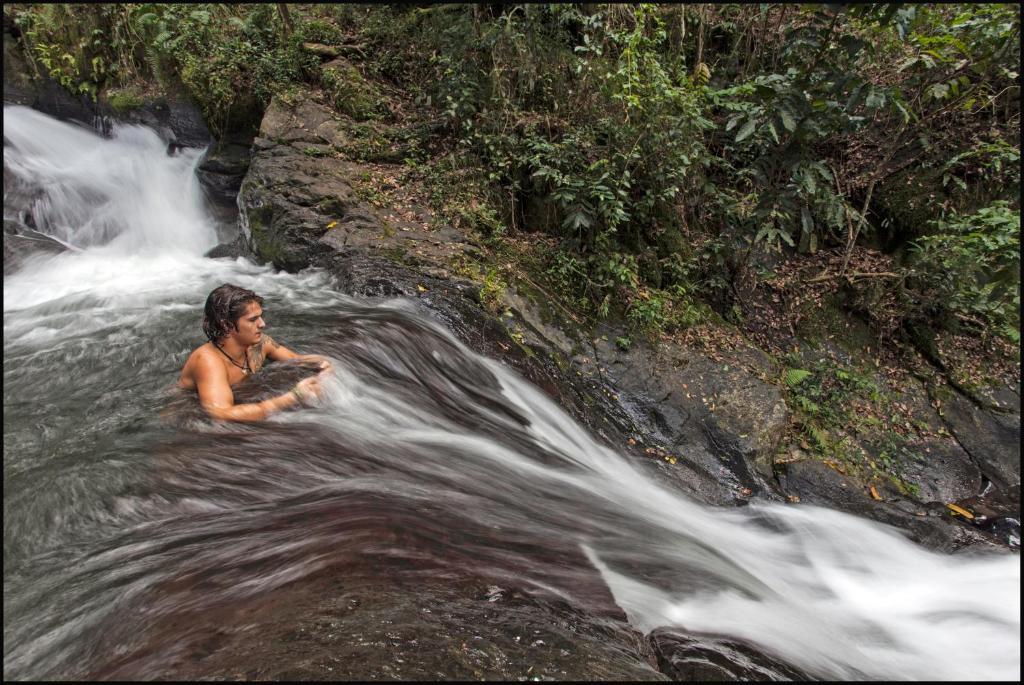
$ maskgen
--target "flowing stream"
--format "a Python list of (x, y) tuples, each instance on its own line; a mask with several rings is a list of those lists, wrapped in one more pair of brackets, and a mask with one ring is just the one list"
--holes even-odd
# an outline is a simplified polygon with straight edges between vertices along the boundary
[[(374, 559), (400, 559), (427, 584), (450, 569), (560, 600), (582, 611), (602, 611), (595, 578), (641, 633), (666, 626), (743, 640), (819, 679), (1020, 679), (1020, 555), (940, 555), (924, 549), (876, 523), (818, 507), (757, 504), (735, 509), (707, 507), (656, 483), (622, 455), (603, 445), (540, 392), (497, 361), (477, 356), (406, 300), (366, 301), (338, 292), (326, 272), (280, 273), (242, 259), (202, 257), (219, 239), (194, 172), (201, 150), (169, 156), (158, 135), (143, 127), (115, 127), (112, 139), (21, 107), (4, 107), (5, 220), (26, 223), (68, 247), (61, 254), (40, 254), (4, 278), (4, 679), (74, 678), (97, 673), (119, 658), (134, 677), (165, 676), (178, 646), (189, 639), (190, 622), (173, 620), (224, 604), (256, 602), (327, 569)], [(336, 365), (319, 407), (277, 415), (261, 425), (212, 425), (173, 386), (188, 353), (203, 341), (200, 324), (205, 295), (225, 281), (262, 293), (270, 333), (293, 350), (326, 354)], [(300, 369), (272, 364), (239, 397), (280, 391)]]

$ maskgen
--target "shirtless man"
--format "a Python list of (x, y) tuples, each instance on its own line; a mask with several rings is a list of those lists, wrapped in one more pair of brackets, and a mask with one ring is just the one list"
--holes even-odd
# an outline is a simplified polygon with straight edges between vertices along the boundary
[(252, 291), (229, 284), (224, 284), (213, 290), (207, 298), (204, 309), (203, 330), (210, 340), (192, 352), (181, 373), (178, 384), (182, 389), (197, 390), (201, 406), (215, 420), (260, 421), (277, 412), (306, 402), (321, 395), (322, 391), (318, 376), (303, 379), (287, 393), (255, 403), (235, 404), (231, 387), (260, 369), (267, 359), (275, 360), (296, 359), (320, 362), (321, 374), (330, 370), (330, 362), (317, 355), (300, 355), (279, 344), (262, 332), (266, 325), (263, 319), (262, 298)]

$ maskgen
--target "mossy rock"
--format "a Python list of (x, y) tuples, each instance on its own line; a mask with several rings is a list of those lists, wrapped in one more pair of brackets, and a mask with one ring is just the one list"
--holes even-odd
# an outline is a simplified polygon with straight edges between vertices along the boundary
[(119, 115), (139, 108), (143, 106), (145, 102), (144, 98), (138, 93), (131, 89), (115, 89), (106, 92), (106, 99), (112, 110)]
[(322, 66), (322, 82), (336, 110), (357, 120), (364, 120), (373, 118), (385, 109), (382, 95), (376, 87), (365, 79), (355, 67), (344, 59), (336, 59)]

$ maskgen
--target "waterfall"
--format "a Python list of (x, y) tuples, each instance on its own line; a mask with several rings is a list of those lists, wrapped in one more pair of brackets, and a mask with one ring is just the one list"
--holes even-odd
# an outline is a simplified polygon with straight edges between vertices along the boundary
[[(376, 560), (401, 558), (427, 588), (459, 572), (561, 600), (596, 616), (605, 600), (590, 588), (598, 580), (640, 633), (664, 627), (741, 639), (819, 679), (1020, 679), (1020, 560), (1017, 554), (940, 554), (922, 548), (887, 526), (824, 508), (760, 502), (741, 508), (709, 507), (658, 483), (629, 458), (597, 439), (533, 386), (500, 363), (475, 354), (408, 300), (364, 301), (337, 291), (331, 274), (313, 269), (290, 275), (240, 259), (204, 259), (217, 238), (194, 173), (201, 150), (168, 156), (158, 136), (143, 127), (116, 127), (111, 140), (21, 107), (5, 107), (5, 214), (67, 245), (66, 253), (36, 256), (4, 279), (4, 671), (9, 678), (74, 678), (98, 672), (114, 661), (137, 677), (173, 677), (181, 646), (199, 634), (202, 612), (271, 595), (330, 568), (345, 568), (345, 579), (374, 578)], [(296, 351), (323, 353), (335, 363), (322, 404), (256, 425), (170, 425), (160, 418), (185, 358), (201, 341), (201, 308), (208, 291), (227, 281), (263, 294), (270, 333)], [(279, 390), (287, 365), (271, 364), (261, 385), (238, 389), (238, 399)]]

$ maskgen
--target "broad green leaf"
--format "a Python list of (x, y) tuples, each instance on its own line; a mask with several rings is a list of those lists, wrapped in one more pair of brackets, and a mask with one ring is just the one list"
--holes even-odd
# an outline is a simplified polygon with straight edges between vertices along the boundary
[(918, 62), (919, 58), (915, 56), (908, 59), (901, 63), (897, 69), (897, 74), (912, 66)]
[(948, 85), (943, 83), (932, 84), (930, 89), (930, 93), (933, 98), (937, 100), (941, 100), (948, 96), (950, 89)]
[(786, 108), (780, 108), (778, 113), (784, 127), (787, 131), (792, 132), (796, 129), (796, 123), (791, 113)]
[(814, 174), (807, 171), (806, 169), (802, 175), (809, 194), (813, 195), (817, 192), (816, 182)]
[(750, 135), (754, 130), (756, 126), (756, 120), (750, 118), (740, 129), (736, 135), (735, 142), (740, 142), (750, 136)]
[(865, 101), (865, 106), (872, 109), (876, 109), (884, 105), (886, 99), (885, 94), (872, 89)]
[(813, 235), (814, 225), (813, 219), (808, 208), (806, 206), (801, 208), (801, 217), (803, 230), (806, 234)]

